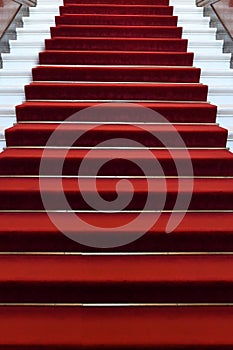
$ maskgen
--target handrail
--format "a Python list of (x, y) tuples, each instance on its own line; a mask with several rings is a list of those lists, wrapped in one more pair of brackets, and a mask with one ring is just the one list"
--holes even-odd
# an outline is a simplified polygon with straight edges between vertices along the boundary
[(233, 0), (196, 0), (196, 6), (201, 7), (206, 7), (211, 6), (211, 7), (215, 13), (221, 23), (233, 41)]
[(15, 1), (15, 2), (20, 4), (23, 5), (32, 7), (30, 6), (36, 6), (37, 1), (35, 0), (12, 0)]
[(7, 29), (13, 21), (15, 17), (20, 9), (22, 5), (30, 7), (31, 6), (36, 6), (37, 1), (35, 0), (0, 0), (0, 40), (2, 36), (3, 36)]
[(233, 1), (231, 0), (221, 0), (221, 1), (212, 5), (212, 7), (218, 18), (223, 25), (233, 41)]
[(0, 0), (0, 38), (2, 37), (7, 29), (10, 25), (14, 19), (16, 15), (21, 7), (21, 5), (17, 3), (12, 0)]
[(203, 7), (211, 5), (221, 0), (196, 0), (196, 6), (201, 7)]

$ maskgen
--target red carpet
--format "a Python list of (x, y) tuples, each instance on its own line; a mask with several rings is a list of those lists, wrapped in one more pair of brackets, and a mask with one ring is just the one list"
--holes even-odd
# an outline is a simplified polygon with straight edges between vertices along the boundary
[[(0, 350), (71, 350), (188, 349), (233, 349), (233, 293), (233, 154), (226, 149), (227, 131), (216, 124), (217, 107), (207, 102), (208, 87), (199, 83), (200, 69), (193, 66), (193, 52), (187, 52), (187, 40), (182, 38), (182, 28), (177, 27), (177, 18), (167, 0), (65, 0), (56, 19), (56, 27), (51, 28), (51, 39), (45, 39), (45, 50), (39, 54), (39, 65), (32, 70), (33, 82), (25, 87), (26, 101), (16, 108), (18, 123), (6, 131), (7, 148), (0, 156), (0, 330)], [(96, 110), (94, 119), (83, 111), (88, 107), (92, 107), (103, 102), (105, 107)], [(107, 245), (106, 237), (120, 240), (126, 237), (132, 239), (121, 245)], [(113, 205), (119, 198), (127, 204), (117, 213)], [(131, 102), (150, 109), (151, 113), (132, 104), (125, 106), (121, 102)], [(87, 161), (78, 180), (77, 175), (83, 160)], [(97, 245), (87, 246), (83, 242), (93, 238)], [(187, 163), (187, 153), (192, 164), (194, 179)], [(55, 131), (57, 136), (54, 144), (47, 145)], [(164, 118), (154, 121), (155, 114), (160, 113)], [(96, 203), (96, 191), (99, 195), (97, 209), (91, 204)], [(74, 225), (74, 218), (87, 225)], [(75, 120), (65, 120), (78, 111)], [(62, 224), (68, 234), (64, 234), (57, 222)], [(93, 179), (97, 172), (98, 178), (93, 189)], [(169, 231), (171, 220), (177, 224)], [(184, 140), (177, 143), (177, 134)], [(70, 210), (64, 204), (64, 195)], [(100, 146), (108, 139), (108, 145)], [(154, 166), (155, 159), (160, 166)]]

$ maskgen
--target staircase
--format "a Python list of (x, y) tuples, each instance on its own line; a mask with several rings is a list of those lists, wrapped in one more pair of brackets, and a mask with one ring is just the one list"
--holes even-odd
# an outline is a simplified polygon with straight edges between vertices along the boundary
[[(189, 39), (188, 50), (194, 53), (194, 64), (202, 69), (201, 78), (201, 82), (209, 86), (208, 95), (208, 101), (218, 105), (217, 121), (222, 126), (229, 130), (227, 147), (233, 150), (233, 136), (232, 132), (233, 128), (232, 117), (233, 110), (232, 99), (232, 90), (233, 72), (229, 69), (231, 54), (223, 54), (223, 40), (216, 41), (216, 30), (213, 28), (209, 28), (209, 18), (203, 18), (203, 9), (195, 7), (195, 1), (187, 2), (183, 0), (172, 0), (171, 5), (175, 6), (174, 10), (174, 14), (178, 16), (178, 25), (183, 27), (183, 37)], [(38, 52), (44, 48), (44, 39), (50, 35), (50, 26), (54, 25), (54, 17), (58, 12), (58, 5), (62, 4), (62, 0), (54, 0), (49, 2), (45, 0), (38, 0), (38, 5), (34, 8), (30, 8), (30, 17), (23, 17), (24, 27), (17, 29), (17, 40), (11, 40), (10, 43), (11, 54), (3, 54), (4, 64), (4, 69), (0, 71), (0, 80), (2, 87), (0, 90), (0, 101), (2, 100), (0, 111), (0, 147), (5, 147), (5, 129), (15, 123), (15, 106), (25, 100), (24, 89), (24, 84), (31, 82), (31, 68), (38, 63)]]
[(7, 147), (0, 155), (0, 245), (0, 324), (1, 328), (0, 349), (158, 349), (228, 349), (232, 347), (233, 296), (233, 228), (232, 202), (233, 196), (233, 154), (226, 149), (227, 131), (216, 124), (217, 107), (207, 102), (208, 86), (200, 83), (201, 70), (193, 66), (193, 53), (187, 51), (188, 44), (167, 0), (118, 0), (65, 0), (51, 32), (51, 38), (45, 39), (45, 49), (40, 52), (38, 65), (32, 69), (33, 81), (25, 86), (26, 101), (16, 107), (17, 124), (6, 130)]

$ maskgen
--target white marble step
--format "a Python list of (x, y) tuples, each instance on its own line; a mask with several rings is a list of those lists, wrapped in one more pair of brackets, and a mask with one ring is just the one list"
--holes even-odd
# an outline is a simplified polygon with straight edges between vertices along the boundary
[(217, 105), (222, 104), (226, 105), (231, 104), (232, 104), (233, 100), (233, 86), (214, 86), (209, 84), (208, 91), (208, 101), (212, 103)]
[[(36, 23), (34, 25), (32, 24), (21, 28), (21, 27), (16, 29), (18, 37), (20, 35), (26, 35), (33, 34), (37, 35), (42, 34), (46, 34), (50, 33), (50, 28), (49, 26), (41, 28), (41, 26)], [(211, 33), (216, 34), (216, 28), (212, 28), (206, 27), (206, 24), (198, 25), (198, 27), (192, 25), (194, 24), (186, 24), (183, 29), (183, 33), (192, 34), (198, 34), (202, 35)]]
[(187, 14), (191, 15), (196, 14), (200, 15), (200, 17), (202, 17), (203, 11), (203, 9), (198, 7), (194, 7), (191, 3), (190, 5), (186, 3), (185, 5), (183, 4), (178, 4), (174, 6), (173, 14), (175, 15), (179, 15), (180, 17), (181, 18)]
[[(23, 20), (24, 26), (44, 25), (46, 26), (50, 25), (50, 26), (54, 25), (55, 21), (55, 17), (51, 17), (50, 15), (41, 17), (41, 15), (34, 14), (34, 16), (28, 17), (24, 17)], [(204, 17), (200, 18), (199, 14), (196, 16), (189, 16), (191, 17), (186, 16), (183, 18), (178, 18), (178, 25), (181, 26), (184, 24), (189, 25), (192, 29), (194, 24), (198, 26), (199, 29), (202, 26), (209, 26), (209, 19)]]
[(20, 41), (16, 40), (16, 41), (11, 40), (9, 41), (10, 51), (11, 54), (21, 54), (25, 53), (26, 56), (30, 55), (30, 53), (34, 55), (36, 53), (38, 54), (39, 52), (44, 50), (45, 46), (44, 41), (44, 39), (41, 39), (41, 41), (35, 44), (34, 41)]
[(24, 85), (29, 83), (32, 79), (32, 77), (31, 70), (26, 69), (22, 70), (12, 69), (1, 69), (0, 72), (0, 86), (12, 86), (10, 85), (19, 86), (24, 86)]
[[(23, 38), (20, 40), (10, 40), (9, 43), (11, 51), (11, 53), (14, 53), (21, 54), (25, 52), (26, 55), (30, 54), (30, 52), (33, 53), (41, 51), (44, 49), (44, 38), (38, 38), (38, 37), (33, 40), (28, 40), (28, 38)], [(217, 40), (210, 40), (212, 41), (206, 40), (201, 41), (195, 40), (193, 40), (188, 43), (188, 51), (194, 51), (199, 50), (200, 53), (206, 53), (207, 50), (210, 55), (216, 54), (220, 54), (222, 53), (222, 49), (223, 41), (221, 40), (215, 41)]]
[[(198, 53), (197, 50), (194, 54), (194, 65), (198, 67), (210, 69), (226, 69), (230, 67), (230, 62), (231, 54), (226, 53), (221, 55), (210, 55), (206, 53)], [(25, 51), (19, 54), (17, 53), (13, 54), (7, 53), (2, 54), (3, 62), (3, 67), (7, 69), (11, 68), (16, 69), (21, 69), (27, 67), (29, 68), (38, 63), (38, 53), (33, 53), (29, 54)]]
[[(192, 14), (202, 14), (203, 9), (198, 7), (194, 8), (192, 4), (191, 5), (187, 4), (188, 3), (184, 1), (184, 3), (182, 3), (178, 4), (174, 10), (173, 14), (180, 14), (184, 13), (184, 14), (188, 13), (189, 15)], [(36, 7), (31, 7), (30, 10), (30, 14), (38, 13), (37, 14), (49, 13), (55, 14), (59, 13), (59, 4), (52, 4), (44, 5), (46, 4), (41, 4)]]
[(25, 55), (17, 55), (15, 54), (14, 56), (9, 54), (2, 54), (3, 62), (3, 69), (24, 69), (26, 66), (28, 70), (31, 70), (34, 66), (38, 64), (38, 57), (39, 56), (35, 55), (32, 57), (25, 57)]
[(201, 73), (201, 77), (200, 81), (204, 84), (205, 84), (216, 87), (219, 86), (223, 86), (232, 87), (233, 85), (233, 70), (229, 69), (224, 69), (226, 70), (220, 69), (216, 70), (202, 69)]
[[(35, 16), (29, 17), (24, 17), (23, 19), (23, 23), (24, 27), (30, 28), (28, 27), (34, 27), (34, 25), (39, 26), (53, 26), (55, 23), (55, 17), (51, 16), (46, 17), (42, 16), (44, 17), (33, 15)], [(201, 22), (199, 22), (202, 24), (205, 24)]]
[(20, 86), (16, 85), (17, 86), (0, 86), (0, 104), (16, 105), (21, 103), (25, 98), (24, 90), (24, 86)]

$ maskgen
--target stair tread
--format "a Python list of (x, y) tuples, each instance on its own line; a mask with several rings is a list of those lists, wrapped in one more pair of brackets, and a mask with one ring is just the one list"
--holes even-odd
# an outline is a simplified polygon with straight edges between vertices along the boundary
[[(96, 131), (113, 131), (120, 132), (118, 131), (129, 132), (138, 132), (155, 131), (159, 132), (166, 131), (171, 132), (171, 133), (176, 131), (181, 132), (190, 132), (188, 133), (199, 132), (220, 133), (225, 134), (225, 129), (217, 125), (210, 125), (200, 124), (196, 125), (191, 123), (187, 125), (173, 125), (164, 123), (162, 124), (152, 124), (148, 123), (148, 125), (143, 124), (142, 126), (138, 125), (130, 124), (121, 124), (119, 121), (119, 124), (108, 124), (88, 123), (88, 126), (84, 124), (79, 124), (77, 120), (76, 123), (70, 124), (62, 124), (62, 130), (67, 131), (74, 131), (74, 132), (79, 130), (83, 131), (86, 130), (87, 132), (90, 127), (96, 128)], [(58, 123), (27, 123), (17, 124), (8, 130), (8, 132), (14, 132), (22, 130), (35, 131), (41, 132), (42, 131), (47, 131), (52, 132), (58, 127)]]

